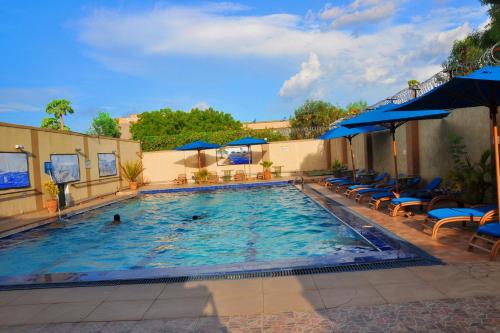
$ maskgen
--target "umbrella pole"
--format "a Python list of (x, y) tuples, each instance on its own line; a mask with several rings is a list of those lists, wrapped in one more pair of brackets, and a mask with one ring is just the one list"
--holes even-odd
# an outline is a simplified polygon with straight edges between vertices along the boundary
[(490, 113), (492, 121), (493, 128), (494, 144), (494, 152), (495, 164), (496, 174), (497, 196), (497, 202), (499, 209), (500, 207), (500, 170), (499, 151), (498, 128), (496, 116), (497, 116), (497, 111), (496, 107), (490, 107)]
[(356, 175), (356, 171), (355, 166), (354, 157), (352, 145), (352, 137), (348, 137), (349, 144), (350, 148), (351, 159), (353, 171), (353, 182), (355, 182)]
[(395, 127), (393, 126), (391, 126), (390, 132), (391, 132), (393, 147), (394, 168), (396, 182), (395, 189), (396, 193), (399, 193), (399, 177), (398, 173), (397, 156), (397, 146), (395, 136)]
[(249, 171), (248, 178), (251, 178), (251, 159), (252, 157), (251, 152), (249, 144), (247, 147), (248, 151), (248, 156), (249, 160), (248, 161), (248, 165)]
[(201, 153), (199, 149), (198, 151), (198, 168), (200, 171), (201, 167)]

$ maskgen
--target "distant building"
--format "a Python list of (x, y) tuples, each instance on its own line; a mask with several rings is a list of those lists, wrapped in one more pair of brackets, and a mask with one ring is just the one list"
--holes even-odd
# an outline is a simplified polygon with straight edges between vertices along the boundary
[(265, 121), (245, 122), (244, 121), (243, 126), (250, 129), (257, 129), (255, 130), (264, 129), (286, 129), (291, 127), (290, 122), (289, 120), (276, 120), (274, 121)]
[(138, 121), (138, 115), (136, 114), (131, 114), (130, 116), (122, 118), (117, 118), (118, 124), (120, 127), (121, 135), (120, 139), (131, 139), (132, 137), (130, 130), (130, 125)]

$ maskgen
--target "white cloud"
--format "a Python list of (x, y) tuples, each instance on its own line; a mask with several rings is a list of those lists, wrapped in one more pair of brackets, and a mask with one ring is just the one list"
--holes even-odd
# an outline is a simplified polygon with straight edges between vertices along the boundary
[(319, 14), (319, 17), (324, 20), (333, 20), (332, 27), (336, 29), (361, 25), (378, 22), (392, 17), (396, 13), (397, 7), (397, 0), (355, 0), (348, 4), (342, 7), (327, 4)]
[[(82, 20), (79, 25), (79, 39), (89, 47), (88, 53), (110, 69), (137, 74), (144, 68), (155, 68), (155, 61), (173, 55), (187, 55), (201, 58), (212, 57), (216, 59), (239, 58), (247, 62), (262, 60), (293, 63), (296, 68), (308, 57), (297, 74), (285, 81), (279, 91), (281, 96), (322, 94), (336, 101), (336, 96), (356, 96), (354, 98), (380, 98), (397, 90), (406, 85), (407, 80), (419, 77), (418, 73), (429, 73), (429, 69), (437, 69), (447, 56), (454, 39), (463, 37), (485, 19), (485, 9), (478, 5), (474, 7), (442, 8), (435, 11), (421, 13), (418, 22), (410, 21), (380, 25), (368, 32), (358, 31), (354, 37), (349, 30), (319, 29), (320, 21), (314, 23), (314, 16), (310, 12), (306, 17), (284, 13), (267, 15), (251, 15), (236, 6), (212, 6), (177, 6), (157, 7), (150, 11), (127, 13), (110, 10), (98, 10)], [(356, 0), (343, 7), (326, 6), (317, 15), (325, 23), (352, 25), (362, 15), (364, 22), (375, 21), (394, 14), (401, 8), (396, 0)]]
[(197, 103), (191, 108), (194, 109), (205, 110), (210, 108), (210, 105), (204, 101), (201, 101)]
[(308, 61), (302, 63), (300, 71), (284, 82), (280, 90), (279, 95), (282, 96), (292, 96), (301, 93), (310, 87), (312, 83), (316, 81), (320, 78), (322, 73), (321, 68), (320, 62), (317, 55), (313, 53), (310, 53)]

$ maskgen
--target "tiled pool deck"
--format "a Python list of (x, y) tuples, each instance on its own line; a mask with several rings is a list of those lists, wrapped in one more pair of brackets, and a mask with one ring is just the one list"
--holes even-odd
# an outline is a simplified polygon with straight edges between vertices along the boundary
[(285, 277), (235, 280), (199, 281), (171, 284), (153, 284), (9, 291), (0, 292), (0, 332), (395, 332), (462, 332), (500, 332), (500, 262), (488, 262), (486, 254), (465, 252), (469, 232), (446, 230), (438, 243), (418, 229), (419, 217), (408, 219), (391, 217), (356, 204), (313, 184), (312, 188), (332, 198), (440, 259), (451, 264), (356, 272), (308, 275)]

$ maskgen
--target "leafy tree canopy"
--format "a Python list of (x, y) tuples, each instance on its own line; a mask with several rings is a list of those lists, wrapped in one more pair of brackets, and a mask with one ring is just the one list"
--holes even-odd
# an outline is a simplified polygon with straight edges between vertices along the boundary
[[(51, 117), (47, 117), (42, 120), (41, 125), (42, 128), (46, 128), (50, 129), (61, 130), (61, 125), (58, 119)], [(70, 129), (68, 126), (64, 125), (63, 130), (69, 131)]]
[(353, 102), (347, 105), (346, 108), (346, 113), (350, 115), (355, 115), (360, 113), (368, 108), (368, 104), (366, 101), (360, 100), (359, 101)]
[(443, 67), (445, 70), (450, 71), (458, 75), (467, 74), (476, 69), (480, 66), (479, 60), (484, 53), (498, 42), (500, 41), (500, 2), (497, 0), (480, 0), (481, 4), (490, 7), (488, 11), (490, 18), (490, 22), (484, 30), (471, 32), (468, 36), (461, 40), (456, 40), (453, 45), (451, 52), (447, 60), (444, 62)]
[(139, 119), (137, 123), (131, 125), (131, 131), (133, 139), (138, 140), (142, 140), (149, 136), (163, 136), (180, 134), (184, 132), (211, 132), (229, 130), (238, 130), (242, 128), (242, 124), (233, 118), (232, 115), (209, 108), (205, 110), (193, 109), (189, 112), (177, 111), (173, 111), (170, 109), (162, 109), (157, 111), (145, 112), (139, 115)]
[(307, 100), (305, 103), (295, 110), (294, 116), (291, 117), (290, 122), (292, 128), (305, 128), (328, 127), (333, 122), (344, 116), (344, 112), (342, 109), (327, 102), (319, 100)]
[[(49, 103), (46, 107), (46, 114), (53, 116), (48, 118), (44, 118), (42, 121), (41, 127), (46, 128), (58, 129), (63, 130), (70, 130), (67, 126), (64, 125), (64, 121), (63, 117), (68, 114), (72, 114), (75, 112), (71, 106), (71, 102), (67, 100), (63, 99), (54, 100)], [(55, 126), (58, 124), (60, 126)]]
[(93, 118), (90, 129), (88, 130), (88, 134), (104, 136), (119, 138), (121, 134), (120, 129), (118, 125), (117, 120), (112, 118), (109, 113), (104, 112), (100, 112), (97, 116)]

